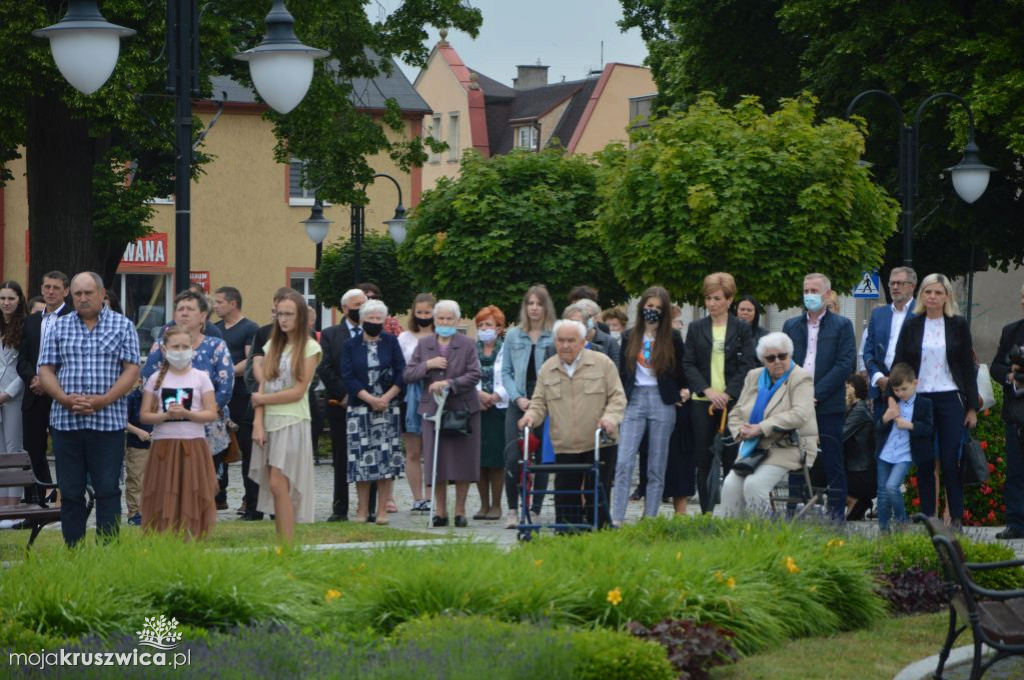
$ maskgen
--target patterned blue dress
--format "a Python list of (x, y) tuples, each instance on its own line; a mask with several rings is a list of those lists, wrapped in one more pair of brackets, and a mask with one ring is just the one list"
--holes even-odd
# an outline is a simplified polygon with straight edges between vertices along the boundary
[[(378, 412), (363, 404), (349, 405), (347, 412), (347, 431), (348, 457), (347, 474), (349, 482), (367, 482), (384, 479), (394, 479), (400, 476), (404, 470), (404, 454), (401, 442), (401, 416), (399, 399), (393, 399), (384, 412)], [(378, 397), (384, 394), (377, 342), (369, 342), (364, 345), (367, 356), (367, 368), (371, 394)]]

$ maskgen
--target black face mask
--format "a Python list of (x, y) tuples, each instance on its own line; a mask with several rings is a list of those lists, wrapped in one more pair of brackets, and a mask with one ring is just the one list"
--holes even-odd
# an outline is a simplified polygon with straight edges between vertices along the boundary
[(383, 330), (384, 324), (375, 322), (363, 322), (362, 327), (364, 335), (371, 337), (377, 337)]
[(353, 322), (351, 323), (358, 325), (360, 318), (360, 310), (357, 308), (353, 309), (348, 309), (347, 314), (348, 318)]
[(415, 323), (420, 327), (425, 327), (429, 326), (433, 324), (433, 316), (425, 318), (415, 317), (414, 318)]

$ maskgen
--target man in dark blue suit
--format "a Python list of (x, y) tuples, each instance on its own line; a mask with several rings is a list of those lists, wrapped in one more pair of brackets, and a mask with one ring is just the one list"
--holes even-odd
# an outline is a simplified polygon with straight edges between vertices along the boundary
[[(1012, 366), (1008, 356), (1010, 347), (1024, 345), (1024, 320), (1019, 320), (1005, 326), (1002, 331), (996, 354), (991, 364), (990, 373), (993, 382), (1002, 386), (1004, 391), (1004, 398), (1002, 414), (1005, 424), (1006, 458), (1006, 481), (1004, 489), (1004, 502), (1006, 506), (1006, 528), (995, 536), (1004, 540), (1024, 539), (1024, 456), (1021, 449), (1019, 427), (1010, 414), (1010, 405), (1013, 400), (1022, 398), (1015, 388), (1012, 372)], [(1024, 314), (1024, 287), (1021, 291), (1021, 309)]]
[(828, 486), (830, 512), (836, 521), (844, 521), (847, 492), (847, 483), (841, 439), (845, 414), (845, 387), (847, 378), (854, 371), (856, 350), (852, 323), (844, 317), (828, 312), (824, 300), (831, 291), (830, 281), (824, 274), (812, 273), (805, 276), (803, 284), (803, 297), (806, 313), (787, 320), (782, 329), (794, 343), (793, 360), (814, 377), (815, 407), (823, 468)]
[(901, 328), (905, 319), (913, 312), (914, 304), (913, 296), (917, 285), (917, 274), (911, 267), (896, 267), (891, 271), (888, 283), (892, 299), (892, 305), (877, 308), (873, 310), (869, 322), (866, 340), (862, 349), (864, 362), (869, 378), (869, 397), (873, 400), (875, 420), (880, 418), (886, 407), (886, 400), (883, 396), (888, 386), (888, 378)]

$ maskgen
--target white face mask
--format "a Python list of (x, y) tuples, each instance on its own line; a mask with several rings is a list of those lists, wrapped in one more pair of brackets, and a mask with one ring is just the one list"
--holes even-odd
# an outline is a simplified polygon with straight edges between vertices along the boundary
[(177, 370), (181, 370), (191, 366), (192, 361), (194, 354), (194, 350), (190, 348), (186, 350), (173, 350), (165, 352), (165, 357), (171, 367)]
[(610, 335), (613, 339), (618, 340), (622, 339), (621, 338), (621, 332), (619, 331), (610, 331)]

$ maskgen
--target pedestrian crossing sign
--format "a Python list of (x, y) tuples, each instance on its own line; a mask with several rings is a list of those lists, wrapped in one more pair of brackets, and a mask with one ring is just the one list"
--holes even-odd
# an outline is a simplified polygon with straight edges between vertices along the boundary
[(875, 270), (870, 272), (863, 272), (862, 276), (859, 282), (853, 289), (853, 297), (859, 299), (878, 299), (880, 296), (880, 277), (878, 271)]

